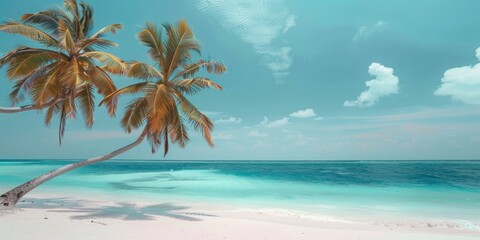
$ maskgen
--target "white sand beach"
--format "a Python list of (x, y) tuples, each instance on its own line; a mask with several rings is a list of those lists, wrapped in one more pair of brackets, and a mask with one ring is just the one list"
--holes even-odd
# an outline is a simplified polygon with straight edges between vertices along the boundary
[(189, 239), (210, 239), (214, 240), (233, 239), (239, 240), (250, 239), (338, 239), (423, 239), (468, 240), (478, 239), (479, 231), (466, 229), (451, 223), (404, 222), (400, 221), (393, 222), (349, 221), (297, 211), (282, 209), (251, 208), (203, 203), (190, 203), (178, 201), (150, 202), (138, 201), (134, 202), (109, 199), (108, 197), (90, 197), (86, 198), (70, 197), (55, 197), (45, 195), (31, 194), (18, 204), (16, 209), (2, 209), (0, 213), (0, 230), (2, 237), (18, 240), (45, 239), (53, 240), (76, 239), (95, 240), (113, 239), (117, 240), (138, 239), (152, 240)]

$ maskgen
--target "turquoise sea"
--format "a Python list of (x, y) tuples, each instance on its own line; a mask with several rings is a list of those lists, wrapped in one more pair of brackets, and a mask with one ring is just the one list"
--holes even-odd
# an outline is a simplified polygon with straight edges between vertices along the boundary
[[(480, 224), (480, 161), (165, 161), (113, 160), (79, 169), (50, 181), (33, 192), (40, 193), (51, 191), (65, 191), (75, 194), (108, 194), (117, 196), (121, 199), (181, 199), (185, 201), (198, 201), (231, 204), (246, 207), (285, 208), (339, 216), (383, 218), (421, 218), (462, 221)], [(0, 191), (3, 192), (35, 176), (73, 161), (74, 160), (0, 160)]]

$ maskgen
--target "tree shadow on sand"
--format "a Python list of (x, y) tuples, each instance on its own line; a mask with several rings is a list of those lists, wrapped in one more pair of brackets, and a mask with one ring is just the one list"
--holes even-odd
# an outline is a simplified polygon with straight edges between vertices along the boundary
[(157, 217), (167, 217), (187, 221), (202, 221), (201, 217), (218, 217), (215, 215), (207, 214), (194, 211), (187, 211), (190, 207), (167, 203), (148, 205), (139, 205), (130, 203), (120, 202), (113, 203), (109, 202), (99, 206), (88, 207), (94, 205), (99, 205), (97, 203), (86, 200), (76, 199), (66, 197), (64, 198), (27, 198), (18, 204), (19, 209), (27, 208), (44, 209), (48, 212), (64, 212), (75, 214), (69, 217), (72, 219), (78, 220), (89, 219), (112, 218), (126, 220), (153, 220)]
[(184, 212), (189, 207), (175, 205), (166, 203), (142, 206), (138, 206), (134, 204), (126, 203), (117, 203), (114, 205), (106, 206), (102, 206), (94, 208), (75, 208), (67, 210), (50, 210), (50, 212), (72, 212), (79, 213), (78, 215), (74, 215), (69, 218), (77, 220), (104, 218), (113, 218), (125, 220), (154, 220), (156, 216), (167, 217), (187, 221), (202, 221), (202, 219), (197, 217), (200, 216), (216, 217), (214, 215), (192, 212)]

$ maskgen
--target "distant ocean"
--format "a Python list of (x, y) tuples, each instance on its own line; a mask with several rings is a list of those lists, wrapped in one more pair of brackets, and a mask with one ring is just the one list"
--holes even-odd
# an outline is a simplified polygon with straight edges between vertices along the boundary
[[(113, 160), (79, 169), (48, 182), (33, 192), (38, 193), (53, 191), (64, 191), (81, 194), (111, 194), (123, 199), (181, 199), (185, 201), (198, 201), (231, 204), (246, 207), (284, 208), (324, 214), (378, 218), (421, 218), (475, 222), (480, 223), (480, 161), (171, 161)], [(0, 160), (0, 191), (3, 192), (31, 178), (72, 161), (66, 160)]]

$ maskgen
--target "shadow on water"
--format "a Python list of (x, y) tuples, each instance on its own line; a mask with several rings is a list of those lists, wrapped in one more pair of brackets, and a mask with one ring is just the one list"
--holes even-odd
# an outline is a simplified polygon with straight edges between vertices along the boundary
[(18, 204), (18, 208), (24, 208), (45, 209), (49, 212), (55, 212), (74, 213), (70, 218), (76, 220), (103, 218), (112, 218), (126, 220), (154, 220), (157, 216), (170, 218), (187, 221), (202, 221), (201, 217), (216, 217), (216, 215), (207, 214), (196, 212), (190, 212), (186, 211), (190, 207), (176, 205), (167, 203), (148, 205), (138, 205), (130, 203), (119, 202), (97, 207), (86, 207), (92, 205), (91, 202), (67, 198), (29, 198)]

